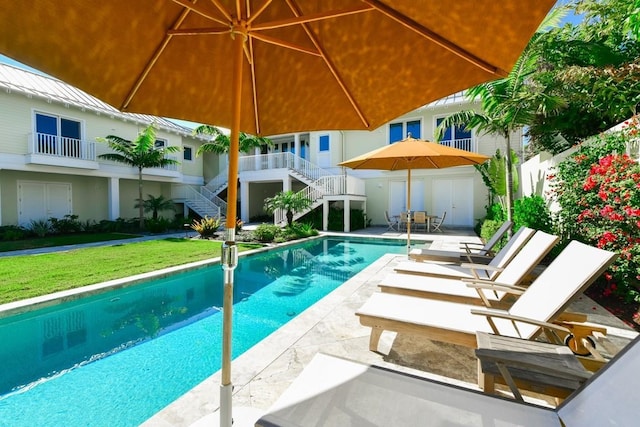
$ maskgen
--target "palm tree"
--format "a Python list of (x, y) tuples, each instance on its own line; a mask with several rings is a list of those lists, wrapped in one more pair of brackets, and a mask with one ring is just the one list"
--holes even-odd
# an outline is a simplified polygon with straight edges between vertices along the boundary
[(511, 136), (514, 131), (521, 129), (532, 122), (536, 113), (543, 113), (556, 110), (564, 105), (564, 101), (559, 97), (545, 94), (543, 90), (537, 90), (531, 87), (531, 76), (536, 72), (540, 55), (536, 45), (536, 40), (543, 34), (543, 30), (548, 27), (557, 25), (563, 15), (564, 11), (560, 9), (553, 9), (541, 24), (507, 77), (478, 85), (468, 90), (466, 96), (471, 100), (479, 99), (482, 107), (482, 112), (471, 110), (461, 111), (445, 118), (436, 129), (436, 139), (440, 141), (446, 129), (452, 126), (465, 126), (467, 130), (474, 129), (480, 132), (499, 135), (506, 140), (505, 160), (506, 188), (506, 202), (507, 220), (513, 220), (513, 171), (511, 141)]
[[(174, 153), (180, 151), (180, 147), (175, 146), (155, 147), (156, 137), (156, 129), (154, 124), (149, 124), (138, 136), (134, 141), (127, 140), (118, 136), (110, 135), (103, 138), (96, 138), (100, 142), (106, 143), (114, 152), (98, 155), (99, 158), (126, 164), (138, 169), (139, 196), (137, 200), (142, 200), (143, 190), (143, 185), (142, 172), (144, 168), (149, 168), (160, 167), (180, 163), (176, 160), (165, 157), (167, 153)], [(139, 223), (140, 229), (144, 229), (144, 204), (139, 203)]]
[(265, 199), (264, 209), (269, 213), (272, 213), (279, 209), (285, 210), (288, 226), (291, 226), (293, 222), (293, 217), (294, 213), (299, 212), (307, 208), (311, 205), (311, 200), (307, 198), (301, 193), (296, 193), (292, 191), (285, 191), (276, 194), (274, 197)]
[[(212, 139), (206, 142), (199, 147), (196, 154), (200, 155), (205, 152), (210, 152), (216, 154), (224, 154), (228, 153), (230, 145), (230, 137), (224, 133), (217, 127), (208, 125), (201, 125), (193, 130), (194, 135), (210, 135)], [(239, 138), (239, 151), (243, 153), (249, 153), (253, 149), (264, 145), (271, 147), (274, 145), (272, 141), (265, 137), (253, 136), (240, 131)]]
[[(152, 217), (155, 221), (158, 217), (158, 212), (162, 211), (171, 210), (175, 210), (175, 204), (173, 200), (169, 199), (165, 199), (162, 195), (155, 197), (149, 193), (146, 200), (142, 201), (142, 205), (145, 213), (152, 212)], [(136, 203), (135, 208), (139, 208), (140, 202), (139, 198)]]

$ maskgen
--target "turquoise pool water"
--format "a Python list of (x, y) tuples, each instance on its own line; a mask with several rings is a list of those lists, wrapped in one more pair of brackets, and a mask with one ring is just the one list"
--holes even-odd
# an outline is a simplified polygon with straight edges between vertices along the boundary
[[(219, 265), (178, 274), (170, 277), (16, 316), (0, 319), (0, 426), (137, 426), (219, 369), (220, 365), (222, 318), (217, 308), (222, 304), (222, 272)], [(242, 257), (235, 274), (233, 356), (237, 357), (385, 253), (402, 253), (406, 250), (403, 241), (323, 238), (278, 250)]]

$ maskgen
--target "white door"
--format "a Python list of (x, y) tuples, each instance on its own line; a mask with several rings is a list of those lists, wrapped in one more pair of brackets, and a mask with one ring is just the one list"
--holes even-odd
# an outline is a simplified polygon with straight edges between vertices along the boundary
[(411, 212), (421, 211), (425, 211), (425, 197), (424, 180), (416, 180), (412, 179), (410, 184), (411, 184)]
[(390, 216), (399, 216), (401, 212), (406, 211), (406, 181), (390, 181), (389, 184), (389, 209), (388, 209)]
[(429, 214), (440, 216), (446, 211), (447, 215), (444, 223), (445, 225), (464, 227), (471, 227), (474, 225), (473, 210), (473, 178), (461, 178), (459, 179), (433, 179), (432, 200), (433, 211)]
[(72, 213), (71, 194), (71, 183), (49, 183), (25, 181), (18, 181), (19, 225), (28, 226), (32, 220), (42, 220), (52, 218), (50, 217), (61, 218)]

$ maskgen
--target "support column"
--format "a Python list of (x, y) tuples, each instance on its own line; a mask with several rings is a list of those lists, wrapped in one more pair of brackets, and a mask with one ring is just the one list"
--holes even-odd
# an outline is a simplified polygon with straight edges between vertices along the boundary
[(244, 223), (249, 221), (249, 182), (244, 182), (240, 179), (240, 199), (241, 213), (240, 217)]
[(256, 147), (254, 148), (255, 170), (257, 171), (262, 169), (261, 166), (261, 154), (260, 147)]
[(343, 203), (344, 207), (344, 232), (350, 232), (350, 201), (349, 199), (345, 199)]
[(283, 192), (290, 191), (291, 189), (291, 180), (287, 175), (287, 177), (283, 179)]
[(296, 170), (299, 170), (300, 168), (301, 146), (300, 135), (301, 134), (297, 133), (294, 136), (294, 150), (295, 158), (294, 156), (295, 161), (294, 165)]
[(323, 200), (323, 211), (322, 209), (323, 214), (322, 227), (323, 231), (328, 231), (329, 213), (329, 201), (327, 200)]
[(120, 217), (119, 196), (119, 178), (108, 178), (108, 219), (113, 221)]

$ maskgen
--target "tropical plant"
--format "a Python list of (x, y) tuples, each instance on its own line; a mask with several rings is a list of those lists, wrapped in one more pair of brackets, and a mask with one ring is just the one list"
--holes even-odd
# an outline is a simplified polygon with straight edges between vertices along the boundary
[(604, 294), (614, 293), (624, 297), (628, 301), (640, 301), (640, 164), (619, 153), (624, 152), (625, 143), (630, 138), (635, 138), (638, 132), (637, 122), (631, 121), (625, 130), (598, 136), (585, 142), (570, 156), (558, 165), (557, 174), (550, 176), (552, 183), (552, 191), (561, 208), (558, 217), (565, 239), (576, 239), (621, 254), (604, 276), (605, 282)]
[[(489, 204), (494, 205), (496, 196), (501, 205), (506, 211), (506, 197), (507, 193), (506, 180), (506, 160), (498, 148), (495, 155), (485, 162), (479, 165), (473, 165), (481, 175), (485, 184), (489, 190)], [(513, 191), (517, 192), (519, 181), (517, 169), (517, 164), (519, 160), (516, 153), (512, 149), (511, 154), (511, 158), (513, 186)]]
[(531, 139), (528, 149), (533, 153), (545, 150), (555, 154), (567, 149), (589, 137), (605, 130), (635, 113), (640, 100), (640, 87), (637, 83), (640, 78), (640, 21), (638, 15), (640, 4), (638, 0), (574, 0), (566, 2), (567, 9), (581, 17), (580, 22), (553, 29), (538, 39), (540, 58), (537, 72), (532, 76), (533, 86), (543, 87), (546, 92), (564, 99), (566, 104), (561, 108), (545, 114), (537, 113), (527, 132)]
[[(468, 130), (474, 129), (479, 132), (499, 135), (506, 141), (505, 153), (511, 153), (511, 138), (513, 133), (531, 123), (536, 113), (552, 111), (563, 105), (562, 98), (546, 94), (544, 90), (532, 91), (529, 87), (531, 77), (537, 69), (539, 53), (536, 47), (536, 41), (543, 33), (546, 28), (557, 25), (564, 12), (559, 9), (554, 9), (543, 21), (507, 77), (475, 86), (467, 91), (466, 96), (471, 100), (480, 99), (482, 113), (474, 110), (464, 110), (447, 117), (442, 121), (436, 130), (436, 139), (441, 140), (446, 128), (453, 126), (464, 126)], [(508, 220), (513, 220), (513, 195), (512, 158), (508, 154), (505, 158), (505, 179), (506, 195), (505, 202)]]
[(302, 211), (308, 208), (311, 204), (311, 200), (303, 195), (302, 193), (290, 191), (284, 191), (276, 194), (274, 197), (265, 199), (264, 206), (265, 210), (269, 213), (273, 213), (279, 209), (286, 211), (287, 225), (290, 226), (293, 222), (293, 217), (294, 213)]
[[(194, 129), (194, 135), (206, 135), (211, 136), (211, 139), (200, 146), (197, 151), (197, 156), (207, 152), (218, 154), (224, 154), (228, 153), (230, 145), (230, 137), (215, 126), (205, 125), (201, 125)], [(264, 145), (271, 147), (274, 145), (272, 141), (265, 137), (254, 136), (240, 131), (239, 138), (239, 151), (243, 153), (250, 153), (252, 149), (260, 147)]]
[(39, 237), (43, 237), (52, 231), (50, 222), (46, 219), (41, 219), (39, 220), (31, 220), (29, 225), (29, 229)]
[[(98, 156), (100, 158), (126, 164), (138, 169), (138, 181), (139, 195), (138, 200), (143, 200), (143, 184), (142, 173), (143, 169), (148, 168), (161, 167), (180, 163), (176, 160), (165, 157), (169, 153), (175, 153), (180, 151), (180, 147), (174, 146), (156, 147), (156, 129), (154, 124), (149, 124), (138, 136), (134, 141), (127, 140), (118, 136), (113, 135), (109, 135), (103, 138), (96, 138), (100, 142), (105, 143), (115, 152), (102, 154)], [(144, 208), (143, 204), (139, 204), (139, 226), (141, 230), (144, 228)]]
[[(162, 195), (155, 197), (149, 193), (148, 196), (142, 203), (143, 208), (145, 213), (152, 212), (152, 218), (157, 221), (158, 217), (158, 212), (163, 211), (175, 211), (175, 202), (170, 199), (165, 199)], [(135, 206), (135, 208), (140, 208), (140, 199), (137, 199)]]
[(214, 235), (219, 228), (221, 223), (220, 219), (207, 216), (198, 220), (194, 220), (191, 226), (191, 228), (198, 232), (201, 237), (209, 237)]

